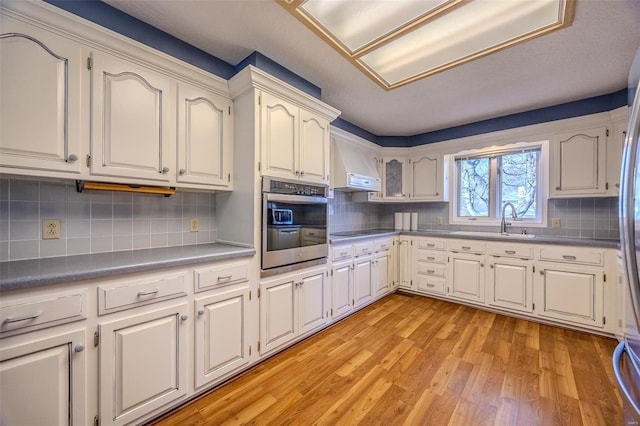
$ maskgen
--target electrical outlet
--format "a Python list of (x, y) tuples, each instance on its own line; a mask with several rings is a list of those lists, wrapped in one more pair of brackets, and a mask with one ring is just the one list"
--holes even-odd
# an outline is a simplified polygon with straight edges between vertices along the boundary
[(42, 239), (61, 239), (61, 221), (58, 219), (51, 219), (47, 220), (42, 220)]
[(560, 228), (561, 226), (561, 222), (560, 218), (552, 218), (552, 227), (555, 228)]
[(437, 216), (436, 219), (436, 225), (442, 225), (443, 223), (443, 217), (441, 216)]
[(199, 219), (197, 218), (191, 218), (189, 222), (190, 233), (191, 232), (198, 232), (199, 230)]

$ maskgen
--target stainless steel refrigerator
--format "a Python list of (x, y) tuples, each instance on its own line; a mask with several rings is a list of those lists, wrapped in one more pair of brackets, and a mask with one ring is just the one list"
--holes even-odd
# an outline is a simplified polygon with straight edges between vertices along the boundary
[(621, 185), (619, 202), (620, 212), (620, 238), (622, 257), (627, 285), (626, 287), (624, 319), (624, 338), (615, 349), (613, 356), (613, 366), (619, 389), (623, 395), (626, 424), (640, 424), (640, 262), (640, 107), (640, 92), (638, 88), (640, 76), (640, 48), (635, 56), (629, 77), (629, 101), (632, 102), (630, 118), (626, 133), (622, 162)]

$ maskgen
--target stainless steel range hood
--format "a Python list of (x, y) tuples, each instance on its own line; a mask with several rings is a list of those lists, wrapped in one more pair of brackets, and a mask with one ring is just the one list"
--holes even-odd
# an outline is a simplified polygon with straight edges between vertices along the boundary
[(345, 143), (334, 143), (332, 147), (333, 149), (333, 186), (335, 190), (348, 191), (364, 191), (377, 192), (381, 190), (381, 180), (376, 169), (375, 162), (369, 158), (355, 146)]

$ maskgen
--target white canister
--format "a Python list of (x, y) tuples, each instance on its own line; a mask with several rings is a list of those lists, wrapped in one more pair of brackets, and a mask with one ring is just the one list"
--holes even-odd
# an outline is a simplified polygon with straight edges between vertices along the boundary
[(406, 213), (402, 213), (402, 217), (403, 217), (402, 221), (403, 225), (402, 226), (402, 230), (409, 231), (411, 227), (411, 213), (407, 212)]
[(396, 212), (394, 215), (394, 229), (397, 230), (402, 230), (403, 226), (403, 217), (401, 212)]
[(418, 213), (416, 212), (412, 212), (411, 215), (411, 231), (417, 231), (418, 229)]

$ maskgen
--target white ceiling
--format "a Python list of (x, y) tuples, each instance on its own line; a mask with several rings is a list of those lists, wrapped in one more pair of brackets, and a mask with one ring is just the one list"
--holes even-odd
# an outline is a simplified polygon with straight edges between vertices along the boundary
[(273, 0), (103, 0), (108, 4), (158, 28), (231, 64), (235, 65), (254, 51), (261, 53), (321, 88), (323, 101), (342, 111), (342, 118), (374, 134), (399, 136), (412, 135), (605, 94), (626, 88), (629, 69), (634, 55), (640, 46), (640, 0), (576, 0), (574, 24), (570, 27), (507, 49), (388, 92), (384, 90), (357, 69)]

